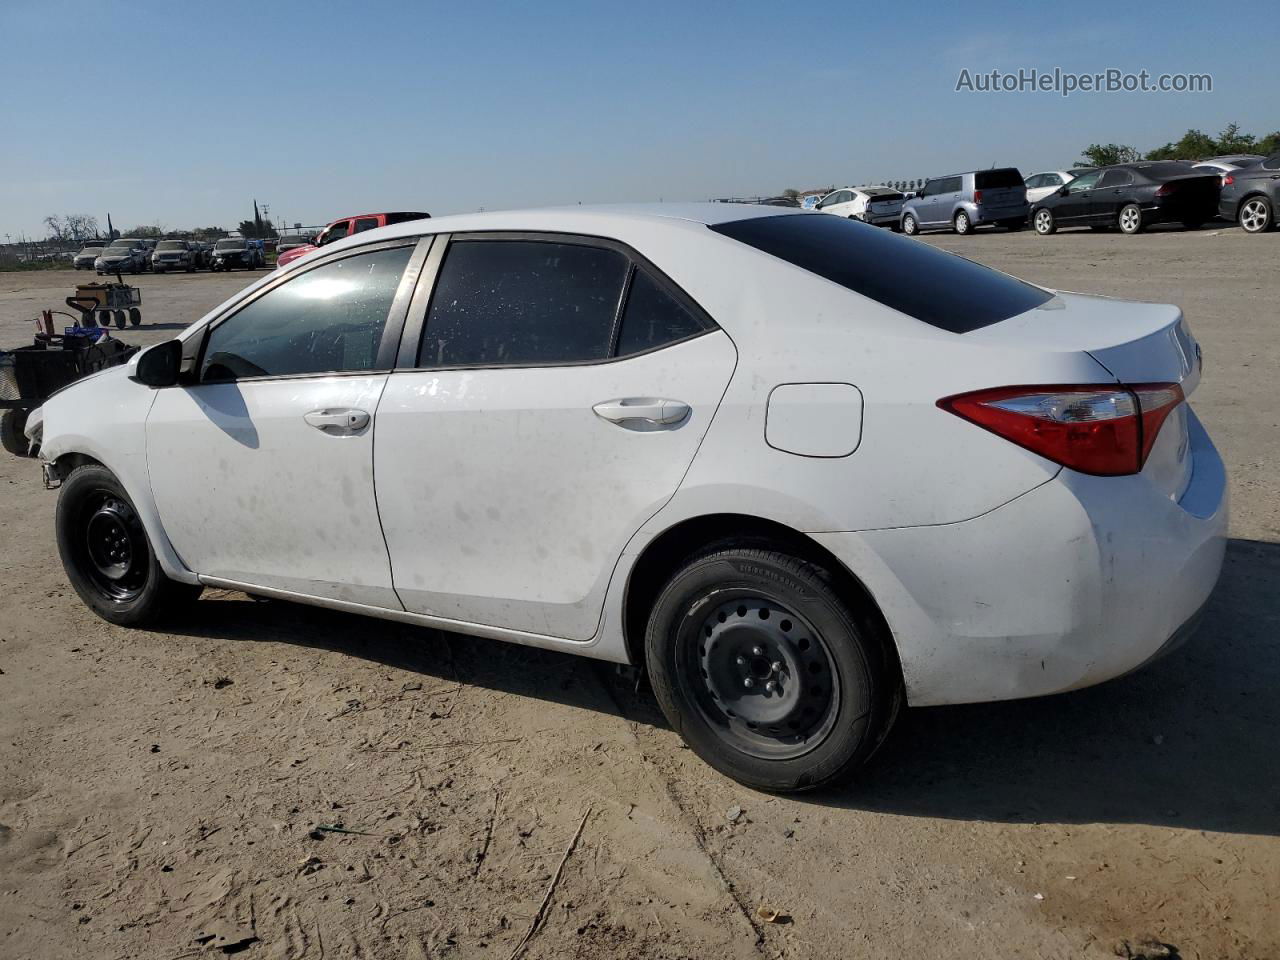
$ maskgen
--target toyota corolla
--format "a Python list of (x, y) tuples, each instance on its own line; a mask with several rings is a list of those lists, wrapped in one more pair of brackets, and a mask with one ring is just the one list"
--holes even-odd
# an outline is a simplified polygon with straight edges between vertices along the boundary
[(113, 624), (146, 624), (209, 585), (641, 666), (671, 724), (709, 764), (746, 784), (777, 791), (817, 787), (852, 775), (884, 739), (900, 706), (963, 703), (1059, 693), (1128, 673), (1186, 637), (1220, 574), (1227, 512), (1224, 465), (1189, 402), (1201, 377), (1201, 352), (1178, 308), (1047, 290), (909, 239), (844, 219), (742, 204), (484, 213), (410, 222), (348, 237), (251, 286), (169, 341), (49, 399), (29, 425), (58, 498), (56, 539), (70, 582), (87, 605)]

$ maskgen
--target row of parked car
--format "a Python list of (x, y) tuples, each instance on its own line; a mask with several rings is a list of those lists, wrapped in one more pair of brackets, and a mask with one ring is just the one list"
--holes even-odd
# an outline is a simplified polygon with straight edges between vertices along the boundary
[(263, 242), (239, 237), (222, 238), (214, 243), (176, 239), (156, 240), (137, 238), (119, 238), (111, 241), (89, 240), (73, 259), (75, 269), (92, 269), (99, 275), (122, 273), (138, 274), (149, 270), (154, 272), (210, 270), (255, 269), (265, 266), (266, 258)]
[(1216, 218), (1236, 222), (1248, 234), (1273, 230), (1280, 198), (1280, 155), (1232, 155), (1194, 163), (1183, 161), (1145, 161), (1104, 167), (1046, 171), (1024, 178), (1017, 168), (996, 168), (929, 178), (918, 193), (907, 194), (882, 186), (847, 187), (832, 191), (815, 202), (812, 209), (914, 234), (927, 230), (950, 230), (963, 236), (986, 224), (1018, 231), (1029, 223), (1038, 234), (1049, 235), (1064, 227), (1081, 227), (1135, 234), (1156, 223), (1179, 223), (1192, 230)]

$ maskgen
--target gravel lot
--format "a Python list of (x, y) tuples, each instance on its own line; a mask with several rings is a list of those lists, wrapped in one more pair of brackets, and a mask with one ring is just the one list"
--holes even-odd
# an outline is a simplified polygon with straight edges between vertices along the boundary
[[(1193, 401), (1228, 462), (1234, 503), (1227, 566), (1201, 632), (1187, 648), (1141, 673), (1087, 691), (1036, 701), (909, 711), (865, 778), (843, 791), (786, 800), (747, 791), (711, 772), (664, 725), (650, 697), (590, 661), (214, 591), (166, 633), (120, 630), (90, 616), (66, 583), (53, 545), (54, 494), (43, 491), (36, 463), (0, 456), (0, 957), (184, 958), (247, 943), (245, 957), (511, 957), (532, 928), (524, 957), (1108, 957), (1145, 936), (1176, 946), (1183, 958), (1259, 958), (1280, 955), (1280, 705), (1280, 395), (1279, 236), (1250, 237), (1225, 229), (1141, 235), (992, 233), (927, 240), (1047, 286), (1181, 304), (1204, 348), (1207, 373)], [(147, 325), (122, 337), (152, 343), (196, 318), (249, 281), (245, 274), (141, 277)], [(0, 347), (29, 341), (27, 321), (71, 292), (75, 273), (0, 274)], [(780, 911), (786, 923), (761, 920), (759, 907)]]

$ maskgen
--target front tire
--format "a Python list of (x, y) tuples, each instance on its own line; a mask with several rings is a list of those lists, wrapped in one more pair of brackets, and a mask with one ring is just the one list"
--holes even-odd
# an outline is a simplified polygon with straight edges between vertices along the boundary
[(913, 214), (909, 213), (903, 216), (901, 223), (902, 232), (909, 236), (916, 236), (919, 230), (918, 224)]
[(15, 408), (10, 408), (0, 411), (0, 445), (7, 451), (15, 456), (22, 457), (29, 457), (29, 447), (24, 431), (29, 411), (25, 409)]
[(1035, 211), (1033, 215), (1033, 226), (1035, 231), (1038, 235), (1045, 236), (1054, 234), (1057, 230), (1056, 220), (1050, 210), (1042, 208)]
[(1255, 234), (1266, 232), (1274, 228), (1275, 224), (1274, 210), (1270, 200), (1263, 196), (1256, 196), (1246, 199), (1239, 209), (1237, 219), (1241, 228), (1247, 233)]
[(56, 512), (56, 535), (59, 552), (69, 581), (86, 605), (103, 620), (119, 625), (138, 626), (153, 622), (179, 603), (196, 599), (202, 587), (172, 581), (163, 574), (134, 506), (119, 480), (106, 468), (95, 463), (77, 467), (61, 486)]
[(1134, 235), (1142, 232), (1145, 226), (1141, 209), (1138, 205), (1130, 203), (1123, 206), (1118, 213), (1117, 222), (1122, 232), (1127, 235)]
[(972, 222), (966, 212), (962, 210), (956, 213), (953, 219), (953, 229), (956, 234), (961, 235), (970, 235), (973, 231), (973, 227)]
[(782, 793), (814, 789), (847, 780), (867, 761), (888, 732), (900, 701), (901, 685), (888, 653), (888, 642), (874, 617), (848, 604), (835, 589), (828, 573), (814, 564), (776, 550), (733, 546), (692, 557), (669, 581), (652, 608), (646, 632), (646, 660), (655, 694), (668, 721), (700, 757), (724, 775), (753, 788)]

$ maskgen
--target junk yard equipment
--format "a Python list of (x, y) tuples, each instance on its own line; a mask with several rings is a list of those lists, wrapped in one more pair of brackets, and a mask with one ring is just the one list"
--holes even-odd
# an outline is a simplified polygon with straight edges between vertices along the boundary
[[(26, 456), (30, 453), (24, 431), (29, 414), (54, 392), (83, 377), (109, 367), (124, 363), (141, 349), (114, 339), (103, 329), (71, 328), (66, 334), (37, 333), (33, 345), (10, 351), (0, 351), (0, 445), (16, 456)], [(45, 311), (44, 322), (47, 330), (52, 326), (51, 311)]]
[(122, 282), (118, 273), (116, 282), (100, 282), (77, 284), (75, 296), (65, 298), (67, 305), (81, 313), (83, 319), (80, 326), (92, 328), (96, 326), (107, 327), (113, 323), (118, 329), (125, 329), (127, 325), (138, 326), (142, 320), (140, 308), (142, 298), (140, 289)]

